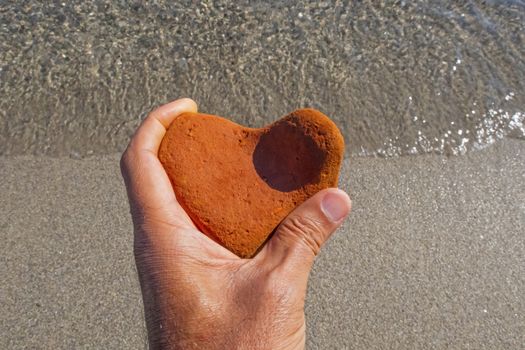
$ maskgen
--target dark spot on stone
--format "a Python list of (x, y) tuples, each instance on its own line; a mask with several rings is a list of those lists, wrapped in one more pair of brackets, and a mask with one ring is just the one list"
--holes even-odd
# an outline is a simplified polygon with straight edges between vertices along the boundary
[(282, 122), (274, 126), (267, 132), (261, 136), (256, 146), (253, 156), (253, 164), (258, 174), (270, 187), (283, 192), (290, 192), (317, 181), (326, 157), (326, 153), (321, 149), (312, 137), (304, 132), (303, 128), (286, 122)]

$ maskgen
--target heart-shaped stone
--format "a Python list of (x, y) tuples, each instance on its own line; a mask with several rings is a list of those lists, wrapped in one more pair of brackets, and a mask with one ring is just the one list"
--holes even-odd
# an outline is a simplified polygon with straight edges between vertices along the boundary
[(336, 186), (344, 149), (343, 138), (337, 127), (327, 116), (313, 109), (300, 109), (266, 127), (257, 129), (244, 127), (218, 116), (195, 113), (185, 113), (174, 119), (162, 141), (158, 155), (171, 181), (178, 201), (201, 231), (239, 256), (245, 258), (254, 256), (280, 222), (297, 206), (321, 189)]

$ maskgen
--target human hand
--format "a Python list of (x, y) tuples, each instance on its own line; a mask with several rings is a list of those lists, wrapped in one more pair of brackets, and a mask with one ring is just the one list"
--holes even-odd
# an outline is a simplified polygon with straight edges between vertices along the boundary
[(351, 206), (350, 198), (340, 189), (328, 189), (321, 191), (295, 209), (279, 226), (271, 238), (253, 259), (241, 259), (200, 232), (177, 201), (171, 183), (156, 155), (167, 128), (175, 117), (184, 112), (197, 112), (196, 103), (189, 99), (181, 99), (162, 106), (149, 114), (133, 137), (121, 160), (121, 169), (126, 185), (134, 227), (134, 253), (142, 291), (150, 349), (303, 349), (305, 344), (305, 326), (304, 305), (308, 276), (315, 258), (321, 247), (349, 213)]

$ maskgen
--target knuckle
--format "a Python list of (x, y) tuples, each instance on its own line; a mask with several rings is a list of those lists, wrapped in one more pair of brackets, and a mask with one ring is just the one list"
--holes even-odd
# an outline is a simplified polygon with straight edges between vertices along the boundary
[(120, 166), (122, 171), (126, 171), (129, 167), (132, 161), (132, 152), (130, 148), (130, 146), (129, 145), (123, 153), (120, 159)]
[(128, 156), (127, 153), (127, 151), (128, 153), (127, 148), (123, 153), (120, 159), (120, 165), (121, 169), (124, 169), (126, 165)]
[(312, 251), (315, 256), (319, 253), (321, 246), (324, 240), (324, 230), (321, 223), (309, 217), (303, 217), (295, 216), (289, 218), (282, 223), (280, 227), (280, 234), (282, 238), (284, 236), (301, 244)]

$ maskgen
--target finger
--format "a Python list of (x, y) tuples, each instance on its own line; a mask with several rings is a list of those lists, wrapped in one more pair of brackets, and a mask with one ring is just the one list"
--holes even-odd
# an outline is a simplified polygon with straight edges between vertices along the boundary
[(147, 150), (157, 155), (159, 147), (168, 127), (177, 116), (185, 112), (197, 112), (197, 106), (195, 102), (188, 98), (185, 98), (173, 101), (158, 108), (150, 113), (137, 130), (130, 143), (130, 147)]
[(195, 227), (191, 220), (176, 200), (171, 183), (164, 169), (157, 156), (159, 147), (169, 125), (180, 114), (186, 112), (197, 112), (197, 105), (192, 99), (180, 99), (162, 106), (150, 113), (140, 126), (131, 140), (121, 160), (121, 167), (132, 209), (142, 213), (150, 209), (157, 210), (165, 210), (168, 215), (167, 219), (173, 219), (174, 223), (183, 226)]
[(280, 266), (295, 276), (307, 279), (310, 270), (315, 257), (331, 235), (342, 223), (351, 210), (351, 200), (344, 191), (335, 188), (331, 188), (319, 192), (299, 206), (279, 225), (274, 234), (262, 251), (261, 258), (266, 266), (275, 267)]

